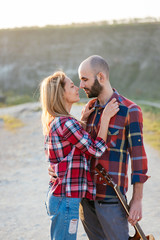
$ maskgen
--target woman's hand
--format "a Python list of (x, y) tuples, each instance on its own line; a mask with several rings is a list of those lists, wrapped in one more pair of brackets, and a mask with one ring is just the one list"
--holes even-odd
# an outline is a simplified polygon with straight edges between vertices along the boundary
[(106, 121), (106, 120), (110, 121), (110, 120), (119, 110), (119, 104), (116, 99), (117, 98), (113, 98), (106, 106), (103, 111), (103, 112), (102, 116), (101, 121)]
[(81, 121), (83, 122), (87, 122), (87, 120), (89, 116), (95, 109), (96, 108), (92, 107), (94, 102), (95, 102), (95, 99), (94, 99), (90, 101), (84, 106), (83, 110), (82, 108), (81, 117)]
[(119, 110), (119, 105), (116, 99), (114, 97), (106, 106), (104, 109), (102, 114), (100, 128), (98, 133), (98, 137), (101, 137), (105, 142), (107, 139), (107, 133), (109, 124), (111, 117), (113, 117)]

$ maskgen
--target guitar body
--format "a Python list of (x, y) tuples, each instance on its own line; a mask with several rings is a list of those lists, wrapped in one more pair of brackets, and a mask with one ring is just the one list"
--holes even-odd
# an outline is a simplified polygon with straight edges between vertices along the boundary
[[(136, 233), (133, 237), (129, 237), (129, 240), (140, 240), (143, 238), (140, 238), (138, 232), (136, 232)], [(154, 240), (156, 239), (152, 236), (154, 235), (152, 235), (146, 236), (146, 239), (149, 240)]]
[[(118, 187), (113, 181), (112, 179), (106, 171), (101, 164), (98, 164), (95, 168), (95, 169), (97, 173), (102, 179), (104, 182), (104, 183), (109, 185), (113, 188), (125, 211), (128, 216), (129, 216), (129, 207), (124, 199), (124, 198)], [(134, 227), (135, 229), (135, 235), (133, 237), (129, 237), (129, 239), (127, 240), (155, 240), (155, 239), (152, 234), (148, 236), (145, 236), (145, 235), (138, 223), (139, 222), (137, 222)]]

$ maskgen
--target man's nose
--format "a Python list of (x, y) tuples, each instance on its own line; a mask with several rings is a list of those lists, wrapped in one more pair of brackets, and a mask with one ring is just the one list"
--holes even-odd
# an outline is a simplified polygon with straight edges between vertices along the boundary
[(80, 85), (79, 87), (81, 88), (84, 88), (84, 84), (81, 80)]

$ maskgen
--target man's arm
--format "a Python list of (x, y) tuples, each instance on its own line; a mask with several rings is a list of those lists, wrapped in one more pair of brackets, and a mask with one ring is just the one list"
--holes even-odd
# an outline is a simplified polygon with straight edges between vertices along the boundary
[(52, 169), (50, 165), (49, 165), (48, 169), (48, 173), (50, 177), (50, 180), (54, 183), (56, 180), (57, 176), (53, 169)]
[(143, 138), (143, 119), (142, 112), (139, 106), (135, 105), (129, 110), (128, 121), (128, 127), (127, 125), (128, 131), (128, 149), (130, 154), (132, 171), (131, 180), (131, 184), (133, 184), (133, 193), (132, 198), (129, 205), (130, 205), (130, 214), (128, 218), (128, 221), (133, 225), (135, 225), (137, 221), (141, 220), (142, 218), (142, 209), (143, 187), (143, 183), (149, 178), (146, 174), (148, 169), (147, 162), (147, 158), (144, 147)]
[(133, 191), (132, 198), (129, 205), (130, 207), (128, 220), (130, 223), (130, 224), (134, 226), (136, 223), (136, 222), (141, 220), (142, 218), (142, 206), (143, 190), (143, 183), (138, 183), (138, 182), (133, 185)]

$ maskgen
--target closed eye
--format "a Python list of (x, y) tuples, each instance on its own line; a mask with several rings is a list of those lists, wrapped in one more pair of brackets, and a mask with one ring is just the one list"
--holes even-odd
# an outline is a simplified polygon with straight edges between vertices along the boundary
[(81, 81), (82, 81), (86, 82), (88, 79), (89, 78), (83, 77), (82, 76)]

